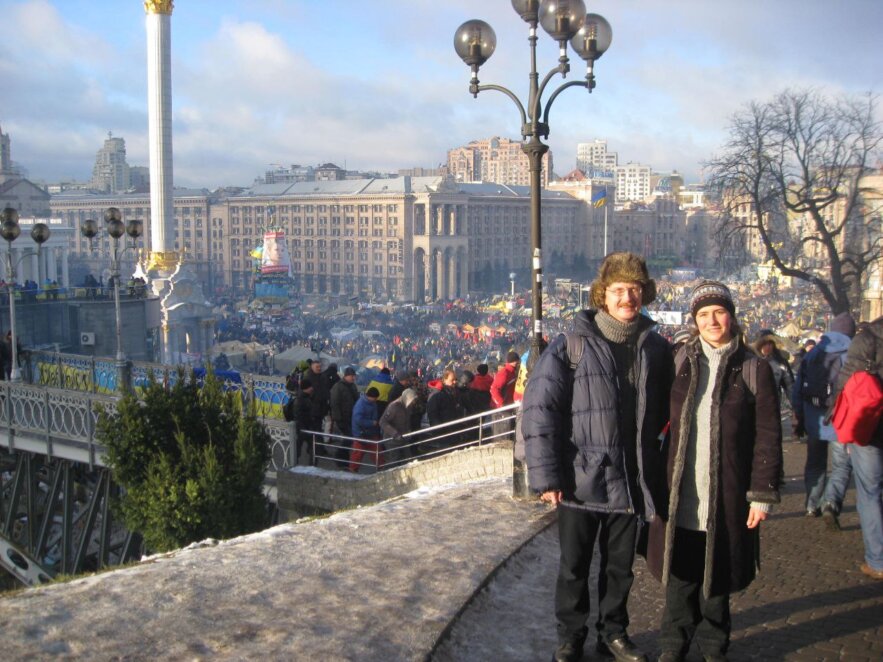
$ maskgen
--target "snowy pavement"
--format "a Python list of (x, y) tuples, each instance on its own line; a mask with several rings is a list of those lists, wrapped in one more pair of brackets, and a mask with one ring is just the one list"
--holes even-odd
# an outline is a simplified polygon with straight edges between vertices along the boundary
[[(554, 514), (537, 502), (528, 504), (511, 500), (511, 482), (497, 479), (422, 491), (385, 503), (299, 524), (286, 524), (255, 535), (158, 557), (136, 566), (64, 584), (23, 591), (0, 599), (0, 654), (3, 660), (314, 660), (472, 662), (530, 662), (550, 659), (556, 642), (553, 597), (558, 551)], [(827, 531), (822, 520), (803, 517), (803, 471), (805, 444), (785, 443), (786, 483), (783, 502), (762, 530), (762, 570), (755, 583), (732, 599), (733, 625), (732, 661), (813, 660), (883, 660), (883, 582), (871, 580), (857, 571), (863, 549), (852, 489), (848, 494), (840, 532)], [(654, 654), (663, 601), (660, 588), (639, 558), (630, 603), (632, 639), (647, 651)], [(601, 659), (589, 645), (584, 660)], [(694, 650), (689, 661), (701, 659)]]
[(511, 481), (497, 479), (422, 491), (386, 503), (297, 524), (287, 524), (256, 534), (217, 544), (209, 544), (153, 558), (139, 565), (66, 583), (23, 591), (0, 599), (0, 638), (3, 660), (79, 659), (98, 660), (423, 660), (458, 613), (502, 562), (551, 520), (547, 509), (537, 503), (527, 504), (511, 499)]

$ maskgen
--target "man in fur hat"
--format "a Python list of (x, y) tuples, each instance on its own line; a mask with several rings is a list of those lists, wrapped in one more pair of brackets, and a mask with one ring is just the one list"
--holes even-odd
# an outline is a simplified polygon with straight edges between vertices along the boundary
[[(654, 496), (663, 468), (659, 438), (666, 425), (673, 364), (669, 343), (653, 330), (655, 323), (639, 311), (656, 297), (655, 283), (649, 276), (645, 261), (638, 255), (622, 252), (606, 256), (590, 291), (592, 309), (579, 312), (573, 325), (576, 338), (559, 335), (541, 356), (530, 377), (523, 397), (523, 430), (530, 487), (557, 508), (561, 554), (555, 601), (559, 645), (553, 660), (568, 662), (580, 661), (587, 636), (590, 605), (588, 581), (594, 543), (598, 538), (601, 562), (598, 592), (597, 649), (620, 660), (634, 662), (648, 659), (627, 636), (627, 600), (633, 580), (632, 566), (641, 521), (655, 516)], [(574, 361), (577, 341), (582, 347), (578, 362)]]

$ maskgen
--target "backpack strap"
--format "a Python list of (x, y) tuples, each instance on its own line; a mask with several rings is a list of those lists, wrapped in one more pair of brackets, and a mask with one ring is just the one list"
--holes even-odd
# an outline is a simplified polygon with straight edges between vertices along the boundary
[(745, 359), (742, 369), (742, 378), (750, 393), (756, 397), (757, 393), (757, 379), (759, 364), (759, 358), (752, 356)]
[(570, 370), (575, 370), (581, 360), (584, 350), (584, 338), (575, 332), (568, 332), (565, 334), (566, 342), (565, 349), (569, 364)]

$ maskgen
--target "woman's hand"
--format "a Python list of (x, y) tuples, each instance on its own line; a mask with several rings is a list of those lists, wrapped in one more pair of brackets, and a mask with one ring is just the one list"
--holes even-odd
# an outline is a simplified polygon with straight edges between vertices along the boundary
[(759, 524), (763, 520), (767, 519), (768, 515), (766, 512), (759, 510), (755, 508), (750, 508), (747, 523), (747, 527), (750, 529), (756, 528)]

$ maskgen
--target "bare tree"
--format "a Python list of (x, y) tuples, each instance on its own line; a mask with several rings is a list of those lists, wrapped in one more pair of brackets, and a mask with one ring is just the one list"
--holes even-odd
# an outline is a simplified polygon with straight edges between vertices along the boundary
[(718, 195), (723, 209), (718, 230), (722, 254), (755, 236), (781, 274), (808, 282), (818, 290), (834, 314), (857, 311), (861, 289), (869, 271), (881, 258), (881, 220), (870, 220), (863, 202), (868, 192), (862, 182), (878, 162), (883, 136), (876, 114), (876, 96), (832, 100), (813, 90), (786, 90), (767, 103), (753, 102), (732, 118), (727, 142), (721, 155), (709, 161), (711, 187)]

